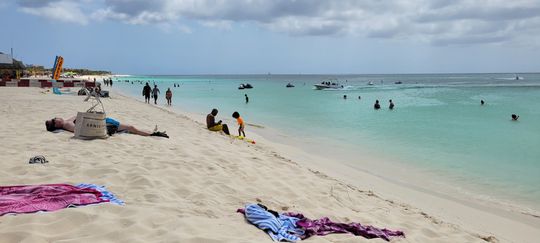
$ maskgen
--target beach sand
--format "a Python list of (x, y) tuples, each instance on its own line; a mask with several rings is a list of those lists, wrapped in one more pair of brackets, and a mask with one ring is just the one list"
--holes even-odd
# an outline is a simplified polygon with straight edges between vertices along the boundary
[[(82, 101), (83, 97), (42, 93), (43, 89), (2, 87), (0, 91), (0, 130), (2, 145), (0, 149), (0, 186), (55, 183), (93, 183), (105, 186), (126, 204), (121, 206), (108, 203), (34, 214), (6, 215), (0, 217), (0, 242), (272, 242), (265, 233), (246, 222), (243, 215), (234, 212), (248, 203), (260, 202), (275, 210), (300, 212), (311, 218), (327, 216), (336, 221), (362, 223), (405, 232), (407, 238), (395, 238), (394, 242), (472, 242), (499, 241), (494, 236), (472, 230), (461, 225), (443, 221), (426, 213), (415, 206), (384, 198), (377, 193), (332, 177), (324, 172), (289, 158), (274, 146), (267, 146), (263, 140), (253, 144), (208, 131), (202, 121), (196, 121), (166, 108), (149, 105), (133, 99), (113, 94), (112, 98), (103, 100), (108, 116), (143, 129), (152, 130), (155, 125), (169, 134), (170, 139), (123, 134), (118, 134), (104, 140), (81, 141), (73, 138), (70, 132), (50, 133), (45, 130), (44, 121), (55, 116), (68, 118), (90, 106)], [(370, 240), (347, 234), (311, 237), (307, 242), (384, 242), (379, 239)], [(49, 160), (48, 164), (28, 164), (29, 157), (42, 154)]]

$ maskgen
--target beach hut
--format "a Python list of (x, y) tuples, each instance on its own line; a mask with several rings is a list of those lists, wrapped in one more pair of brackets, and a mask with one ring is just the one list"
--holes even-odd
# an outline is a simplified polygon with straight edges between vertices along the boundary
[(25, 69), (25, 65), (20, 61), (14, 59), (9, 55), (0, 52), (0, 76), (1, 80), (6, 81), (8, 81), (12, 79), (17, 78), (23, 73)]

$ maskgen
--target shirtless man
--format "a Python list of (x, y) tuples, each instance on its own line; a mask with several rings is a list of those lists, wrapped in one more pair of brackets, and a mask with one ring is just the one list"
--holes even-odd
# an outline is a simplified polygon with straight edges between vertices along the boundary
[[(116, 126), (118, 132), (126, 131), (130, 133), (139, 135), (144, 136), (157, 136), (169, 138), (165, 132), (161, 132), (155, 131), (151, 133), (140, 130), (136, 128), (132, 125), (122, 124), (115, 120), (111, 118), (106, 118), (106, 123), (110, 125)], [(45, 123), (47, 131), (52, 132), (58, 129), (62, 129), (67, 131), (74, 132), (75, 128), (75, 124), (76, 116), (70, 118), (65, 120), (61, 118), (56, 117), (46, 121)]]
[(225, 134), (230, 135), (229, 132), (228, 127), (226, 124), (222, 124), (222, 122), (220, 119), (216, 124), (215, 120), (215, 116), (218, 114), (218, 110), (217, 109), (213, 109), (210, 114), (208, 114), (206, 118), (207, 128), (211, 131), (223, 131)]

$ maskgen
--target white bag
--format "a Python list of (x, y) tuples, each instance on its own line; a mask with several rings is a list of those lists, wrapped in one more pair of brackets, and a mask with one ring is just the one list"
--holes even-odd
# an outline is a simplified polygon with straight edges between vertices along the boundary
[[(106, 116), (104, 108), (102, 103), (97, 95), (93, 94), (89, 94), (85, 101), (87, 101), (92, 98), (92, 107), (85, 112), (78, 112), (77, 114), (75, 128), (75, 138), (82, 139), (94, 139), (98, 138), (103, 139), (108, 137), (107, 135), (106, 124), (105, 120)], [(101, 111), (99, 111), (95, 108), (99, 106), (101, 107)]]

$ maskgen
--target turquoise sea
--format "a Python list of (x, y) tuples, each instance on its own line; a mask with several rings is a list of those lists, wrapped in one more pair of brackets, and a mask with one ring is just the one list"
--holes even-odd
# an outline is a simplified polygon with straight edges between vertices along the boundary
[[(159, 103), (165, 104), (164, 93), (169, 86), (173, 92), (173, 103), (179, 109), (204, 115), (214, 107), (220, 110), (221, 119), (230, 117), (233, 111), (238, 111), (247, 123), (275, 129), (283, 140), (293, 139), (311, 145), (312, 151), (327, 156), (336, 156), (359, 164), (366, 155), (387, 158), (395, 168), (412, 167), (432, 178), (433, 183), (443, 181), (481, 197), (512, 202), (538, 210), (540, 205), (540, 73), (517, 74), (509, 73), (488, 74), (405, 74), (383, 75), (253, 75), (139, 76), (117, 77), (114, 85), (115, 89), (142, 100), (141, 92), (144, 82), (158, 85), (162, 93)], [(313, 85), (329, 78), (336, 78), (345, 86), (345, 90), (314, 90)], [(255, 88), (238, 90), (240, 83), (251, 83)], [(377, 98), (381, 102), (382, 110), (373, 110), (373, 104)], [(388, 99), (394, 100), (395, 110), (388, 110)], [(513, 113), (520, 115), (519, 121), (510, 121)], [(244, 93), (250, 97), (249, 103), (245, 104)], [(289, 82), (297, 86), (293, 88), (284, 87)], [(481, 107), (480, 100), (487, 103)], [(232, 130), (237, 126), (231, 122)], [(250, 127), (246, 128), (249, 137)]]

